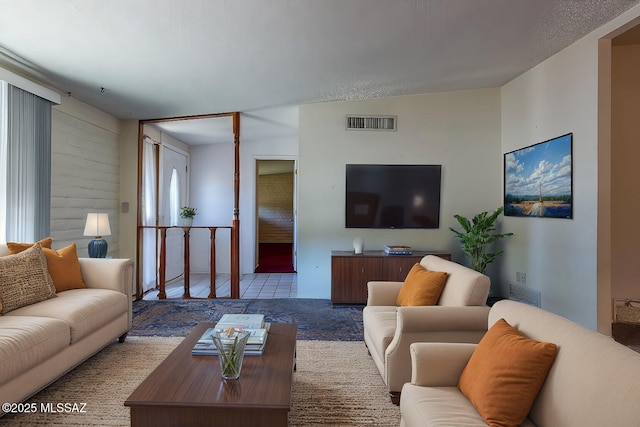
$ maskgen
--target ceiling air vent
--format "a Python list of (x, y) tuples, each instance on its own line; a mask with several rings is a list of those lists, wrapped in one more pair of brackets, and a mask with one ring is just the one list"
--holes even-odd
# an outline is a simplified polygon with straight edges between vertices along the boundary
[(350, 115), (346, 115), (346, 130), (359, 130), (382, 131), (396, 131), (397, 127), (397, 116)]

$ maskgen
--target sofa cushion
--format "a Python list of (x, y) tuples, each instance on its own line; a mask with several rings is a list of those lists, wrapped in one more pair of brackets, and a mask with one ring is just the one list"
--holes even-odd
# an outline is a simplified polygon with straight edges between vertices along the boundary
[(363, 322), (364, 328), (370, 336), (372, 341), (376, 347), (375, 352), (383, 357), (386, 349), (394, 337), (397, 323), (397, 308), (394, 306), (368, 306), (363, 309)]
[[(82, 277), (80, 265), (77, 254), (75, 242), (64, 248), (57, 250), (51, 249), (51, 239), (49, 238), (49, 247), (42, 247), (47, 261), (47, 266), (57, 292), (60, 292), (71, 289), (78, 289), (86, 287)], [(19, 253), (29, 248), (28, 244), (13, 244), (9, 243), (8, 246), (12, 253)]]
[(539, 342), (526, 337), (510, 325), (503, 319), (499, 319), (487, 332), (478, 345), (461, 375), (458, 386), (460, 390), (470, 401), (490, 426), (509, 426), (520, 425), (526, 417), (538, 393), (557, 354), (557, 346), (552, 343)]
[(74, 289), (58, 293), (58, 298), (43, 301), (37, 304), (20, 308), (11, 312), (7, 316), (41, 316), (55, 318), (63, 321), (70, 327), (72, 344), (78, 341), (128, 311), (128, 303), (126, 294), (115, 291), (103, 289), (88, 289)]
[(404, 425), (438, 427), (462, 426), (467, 427), (486, 427), (486, 423), (469, 401), (456, 387), (420, 387), (407, 382), (402, 389), (402, 396), (400, 400), (400, 407)]
[(3, 384), (29, 369), (43, 362), (57, 354), (68, 346), (70, 342), (70, 329), (65, 322), (55, 319), (43, 317), (13, 316), (1, 316), (0, 321), (0, 377), (0, 384)]
[(490, 281), (489, 277), (483, 274), (459, 264), (434, 255), (427, 255), (419, 262), (427, 269), (433, 271), (440, 271), (449, 273), (446, 285), (443, 290), (437, 305), (450, 306), (485, 306), (490, 288)]
[(411, 269), (407, 275), (403, 284), (398, 294), (397, 301), (397, 306), (417, 306), (436, 305), (447, 280), (448, 274), (444, 272), (429, 271), (417, 262)]
[(37, 244), (18, 254), (0, 257), (0, 299), (2, 303), (2, 309), (1, 314), (5, 314), (13, 310), (45, 300), (56, 297), (55, 288), (48, 270), (45, 256), (40, 245)]

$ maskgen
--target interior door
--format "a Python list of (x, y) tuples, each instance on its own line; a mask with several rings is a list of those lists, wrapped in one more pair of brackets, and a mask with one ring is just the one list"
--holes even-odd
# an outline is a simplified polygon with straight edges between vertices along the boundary
[[(180, 207), (188, 205), (188, 154), (171, 146), (163, 145), (162, 156), (162, 172), (160, 190), (160, 225), (178, 226), (179, 211)], [(180, 228), (172, 228), (167, 230), (166, 247), (166, 281), (172, 280), (184, 274), (184, 231)]]

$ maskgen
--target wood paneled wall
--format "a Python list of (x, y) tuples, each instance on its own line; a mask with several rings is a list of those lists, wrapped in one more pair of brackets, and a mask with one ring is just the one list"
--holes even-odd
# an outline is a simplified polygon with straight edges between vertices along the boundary
[(112, 234), (105, 237), (109, 244), (108, 256), (118, 256), (118, 233), (120, 170), (118, 120), (102, 113), (93, 117), (82, 117), (74, 111), (79, 107), (73, 104), (73, 108), (55, 107), (52, 112), (52, 178), (51, 235), (54, 239), (54, 249), (76, 242), (79, 256), (87, 256), (86, 247), (91, 238), (82, 236), (87, 212), (108, 212)]
[(284, 173), (264, 175), (259, 175), (258, 180), (258, 208), (259, 230), (259, 243), (293, 243), (293, 172)]

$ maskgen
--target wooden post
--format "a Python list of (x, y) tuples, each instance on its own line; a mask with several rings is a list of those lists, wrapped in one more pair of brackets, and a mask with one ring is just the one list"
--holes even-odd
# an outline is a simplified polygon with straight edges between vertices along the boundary
[(166, 239), (167, 227), (160, 227), (161, 242), (160, 247), (160, 252), (159, 275), (159, 288), (158, 299), (166, 299), (165, 285), (166, 275)]
[(210, 233), (210, 293), (208, 298), (216, 298), (216, 254), (215, 241), (216, 227), (209, 227)]
[(234, 206), (231, 235), (231, 299), (240, 299), (239, 278), (240, 273), (239, 264), (240, 251), (239, 246), (239, 229), (240, 225), (239, 216), (239, 200), (240, 178), (240, 113), (235, 111), (232, 115), (233, 119), (234, 147)]
[(190, 299), (190, 227), (183, 227), (184, 237), (184, 265), (183, 269), (184, 273), (183, 275), (184, 279), (184, 292), (182, 298), (185, 299)]

